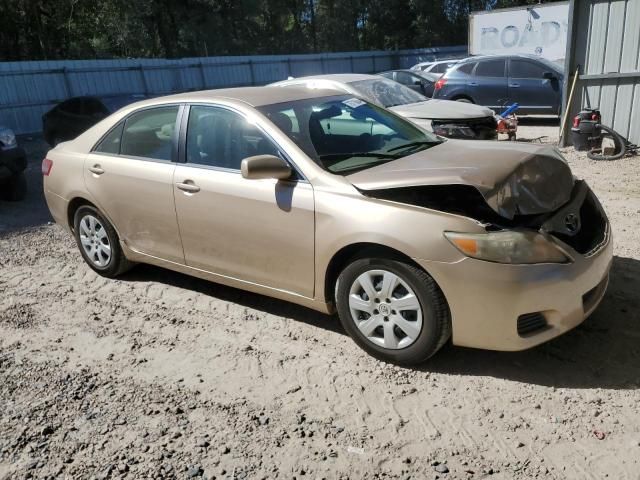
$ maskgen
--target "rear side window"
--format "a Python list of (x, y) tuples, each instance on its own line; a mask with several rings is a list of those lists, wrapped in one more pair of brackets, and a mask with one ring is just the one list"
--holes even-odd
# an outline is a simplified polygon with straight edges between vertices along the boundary
[(170, 106), (168, 107), (161, 107), (144, 110), (133, 114), (127, 118), (122, 136), (120, 154), (151, 159), (171, 161), (172, 157), (173, 136), (179, 106)]
[(456, 70), (457, 71), (469, 75), (471, 74), (476, 64), (475, 62), (471, 62), (469, 63), (465, 63), (459, 66)]
[(124, 126), (124, 122), (121, 122), (109, 132), (95, 148), (94, 151), (96, 152), (119, 155), (120, 151), (120, 146), (122, 134)]
[(486, 77), (505, 77), (505, 60), (489, 60), (485, 61), (479, 62), (477, 67), (475, 71), (475, 76)]
[(397, 72), (396, 75), (396, 81), (405, 85), (410, 85), (414, 84), (417, 79), (418, 81), (418, 78), (413, 75), (409, 74), (405, 72)]
[(543, 79), (543, 73), (548, 70), (537, 64), (533, 62), (522, 60), (511, 60), (510, 65), (510, 76), (513, 78), (520, 78)]

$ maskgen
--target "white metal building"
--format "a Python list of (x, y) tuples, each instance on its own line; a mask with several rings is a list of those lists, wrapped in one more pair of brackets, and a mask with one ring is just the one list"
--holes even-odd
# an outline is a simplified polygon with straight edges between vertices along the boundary
[[(569, 10), (569, 23), (566, 60), (566, 80), (563, 99), (567, 102), (574, 74), (577, 70), (579, 74), (572, 102), (567, 106), (569, 117), (565, 128), (570, 129), (570, 118), (583, 107), (599, 108), (602, 114), (602, 123), (613, 128), (633, 143), (640, 144), (640, 0), (571, 0)], [(563, 144), (570, 142), (570, 136), (565, 132)]]

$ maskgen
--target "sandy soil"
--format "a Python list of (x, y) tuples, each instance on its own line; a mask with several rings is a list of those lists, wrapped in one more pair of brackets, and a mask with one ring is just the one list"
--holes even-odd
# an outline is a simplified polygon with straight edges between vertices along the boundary
[[(524, 353), (500, 353), (448, 347), (419, 369), (404, 369), (378, 362), (360, 351), (341, 329), (337, 320), (302, 308), (143, 265), (116, 281), (101, 278), (84, 265), (71, 237), (49, 221), (40, 190), (38, 169), (45, 147), (36, 139), (24, 142), (30, 152), (30, 199), (20, 204), (0, 203), (0, 479), (12, 478), (320, 478), (567, 479), (640, 479), (640, 254), (638, 228), (640, 221), (640, 157), (607, 163), (592, 162), (572, 151), (566, 152), (576, 175), (587, 179), (602, 201), (612, 221), (616, 245), (610, 289), (599, 309), (583, 325), (559, 339)], [(523, 125), (518, 135), (522, 140), (552, 141), (558, 130), (552, 125)]]

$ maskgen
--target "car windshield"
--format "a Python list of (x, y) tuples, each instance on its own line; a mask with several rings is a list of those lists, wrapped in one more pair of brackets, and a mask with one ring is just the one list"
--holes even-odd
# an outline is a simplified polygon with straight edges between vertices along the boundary
[(387, 108), (395, 106), (420, 102), (429, 100), (428, 98), (397, 82), (382, 77), (378, 79), (371, 79), (349, 82), (349, 85), (354, 89), (362, 96), (372, 102)]
[(257, 107), (265, 115), (310, 157), (325, 169), (333, 173), (345, 175), (397, 159), (431, 147), (443, 141), (436, 136), (422, 130), (410, 122), (378, 106), (354, 97), (353, 96), (336, 96), (307, 99)]

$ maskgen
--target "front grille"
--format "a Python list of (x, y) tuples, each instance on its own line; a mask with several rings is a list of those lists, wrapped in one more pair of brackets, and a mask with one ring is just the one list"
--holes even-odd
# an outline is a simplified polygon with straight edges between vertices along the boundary
[(535, 312), (522, 315), (518, 316), (517, 324), (518, 336), (524, 337), (536, 333), (543, 330), (547, 328), (548, 326), (546, 319), (541, 312)]
[(589, 192), (584, 201), (580, 209), (580, 230), (572, 236), (555, 232), (555, 236), (578, 252), (587, 256), (592, 255), (597, 252), (604, 243), (607, 235), (607, 220), (605, 215), (593, 193)]
[(474, 132), (476, 139), (483, 140), (489, 140), (497, 138), (497, 120), (492, 116), (487, 117), (470, 119), (448, 120), (432, 120), (432, 127), (435, 131), (437, 126), (442, 125), (462, 125), (467, 126)]

